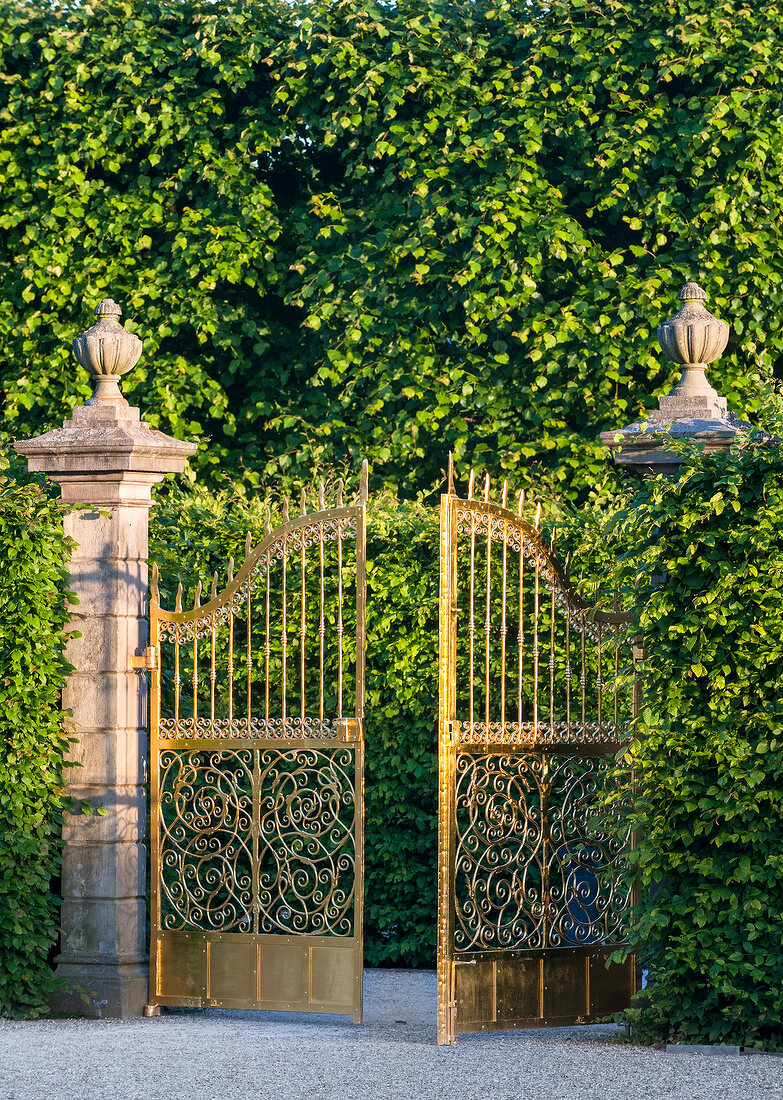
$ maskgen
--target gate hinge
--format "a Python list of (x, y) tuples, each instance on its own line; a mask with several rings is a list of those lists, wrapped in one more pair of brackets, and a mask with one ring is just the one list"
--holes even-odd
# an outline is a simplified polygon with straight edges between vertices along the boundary
[(446, 743), (451, 746), (455, 746), (459, 745), (460, 721), (446, 721), (444, 724), (444, 730)]
[(343, 742), (359, 742), (363, 740), (362, 720), (357, 718), (339, 718), (335, 720), (335, 727), (337, 740)]
[(132, 656), (131, 665), (133, 669), (150, 671), (156, 669), (156, 651), (154, 646), (147, 646), (144, 654), (139, 656)]

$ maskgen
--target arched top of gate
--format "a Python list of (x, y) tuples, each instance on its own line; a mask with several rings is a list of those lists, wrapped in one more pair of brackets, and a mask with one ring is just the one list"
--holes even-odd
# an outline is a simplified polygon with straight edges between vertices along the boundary
[(482, 498), (475, 497), (475, 471), (470, 472), (467, 499), (459, 497), (455, 489), (453, 461), (450, 455), (447, 499), (454, 513), (457, 534), (473, 534), (491, 538), (517, 553), (521, 552), (526, 559), (538, 567), (546, 582), (554, 589), (569, 611), (581, 620), (591, 623), (620, 627), (630, 625), (634, 619), (632, 613), (615, 610), (606, 610), (585, 599), (571, 581), (568, 567), (561, 564), (553, 545), (546, 542), (540, 531), (541, 504), (536, 506), (534, 523), (530, 523), (522, 514), (525, 503), (524, 491), (519, 494), (517, 512), (508, 507), (508, 482), (503, 483), (501, 505), (490, 500), (490, 481), (488, 473), (484, 482)]
[(233, 577), (233, 558), (229, 561), (227, 586), (218, 594), (215, 574), (209, 601), (201, 603), (202, 582), (197, 585), (194, 608), (181, 610), (181, 585), (177, 597), (177, 608), (172, 611), (160, 607), (158, 566), (153, 563), (150, 590), (150, 609), (160, 624), (162, 638), (185, 642), (203, 637), (225, 622), (242, 607), (257, 586), (275, 567), (292, 556), (324, 543), (340, 540), (354, 540), (362, 533), (368, 497), (368, 463), (364, 459), (355, 504), (344, 505), (342, 482), (338, 482), (336, 507), (326, 509), (323, 487), (318, 490), (318, 511), (306, 512), (307, 498), (303, 489), (300, 500), (300, 514), (290, 518), (288, 501), (283, 501), (283, 523), (273, 530), (267, 512), (267, 534), (254, 550), (248, 533), (245, 550), (245, 559), (237, 574)]

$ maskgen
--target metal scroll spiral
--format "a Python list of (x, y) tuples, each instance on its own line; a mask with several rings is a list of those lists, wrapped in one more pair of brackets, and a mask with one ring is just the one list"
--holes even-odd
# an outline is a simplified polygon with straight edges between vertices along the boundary
[(544, 855), (541, 790), (544, 764), (540, 755), (509, 755), (473, 756), (461, 753), (457, 758), (457, 836), (455, 896), (456, 903), (455, 948), (459, 951), (543, 946), (543, 867)]
[(252, 853), (249, 845), (252, 821), (252, 778), (253, 764), (251, 751), (166, 751), (160, 755), (160, 882), (162, 927), (166, 929), (231, 930), (252, 931)]
[(621, 832), (618, 807), (608, 810), (603, 796), (608, 790), (612, 760), (600, 757), (554, 757), (550, 780), (550, 839), (548, 859), (549, 894), (547, 920), (549, 946), (558, 947), (621, 943), (625, 937), (624, 919), (631, 902), (631, 883), (622, 858), (631, 838)]
[(352, 773), (354, 765), (353, 750), (347, 748), (328, 752), (311, 748), (282, 751), (270, 749), (260, 753), (259, 931), (269, 933), (348, 936), (352, 934), (355, 874), (355, 844), (354, 840), (355, 794)]
[(455, 871), (455, 950), (462, 951), (553, 948), (624, 942), (624, 917), (629, 907), (631, 886), (622, 857), (630, 838), (620, 830), (619, 809), (607, 810), (603, 796), (608, 784), (611, 762), (605, 758), (534, 754), (462, 755), (457, 756), (456, 806), (457, 836)]

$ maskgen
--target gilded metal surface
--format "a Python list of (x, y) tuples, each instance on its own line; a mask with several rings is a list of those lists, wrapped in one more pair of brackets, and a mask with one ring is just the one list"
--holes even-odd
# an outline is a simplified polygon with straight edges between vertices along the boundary
[(455, 951), (522, 949), (617, 943), (624, 941), (623, 917), (630, 903), (630, 881), (623, 873), (622, 853), (630, 841), (607, 821), (596, 822), (596, 794), (606, 789), (610, 762), (604, 757), (548, 755), (543, 753), (474, 755), (460, 752), (456, 759)]
[(355, 842), (353, 829), (355, 798), (353, 775), (355, 767), (354, 750), (345, 746), (325, 751), (311, 747), (284, 752), (268, 749), (259, 752), (260, 779), (259, 874), (260, 931), (325, 935), (352, 936), (354, 923)]
[(608, 809), (603, 797), (612, 781), (610, 764), (632, 714), (634, 694), (630, 640), (626, 635), (631, 616), (616, 610), (596, 607), (581, 596), (540, 532), (540, 504), (531, 523), (524, 516), (524, 494), (512, 512), (505, 483), (498, 503), (491, 502), (489, 479), (477, 500), (472, 472), (466, 501), (457, 497), (450, 463), (448, 493), (442, 497), (440, 551), (438, 1042), (451, 1044), (461, 1032), (584, 1021), (624, 1007), (635, 987), (636, 962), (605, 967), (606, 955), (625, 940), (624, 920), (633, 895), (623, 856), (633, 839), (621, 832), (618, 807)]
[(161, 927), (167, 929), (251, 930), (250, 924), (253, 896), (253, 753), (249, 751), (181, 750), (164, 749), (159, 755), (159, 878), (161, 894)]
[(225, 1006), (351, 1013), (359, 1023), (362, 1010), (363, 842), (363, 746), (367, 468), (364, 464), (357, 502), (344, 505), (340, 485), (335, 507), (327, 509), (321, 488), (316, 512), (307, 515), (304, 493), (298, 517), (285, 519), (254, 551), (247, 542), (245, 562), (235, 577), (230, 561), (227, 587), (219, 593), (216, 573), (208, 602), (202, 605), (199, 583), (192, 609), (183, 611), (180, 590), (174, 612), (160, 608), (155, 569), (150, 597), (151, 645), (145, 664), (151, 670), (151, 1005)]

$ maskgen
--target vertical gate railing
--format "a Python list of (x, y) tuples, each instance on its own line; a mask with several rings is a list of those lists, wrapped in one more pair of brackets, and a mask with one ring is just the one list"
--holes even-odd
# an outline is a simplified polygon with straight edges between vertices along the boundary
[(150, 1014), (160, 1005), (208, 1006), (348, 1013), (359, 1023), (362, 1012), (363, 845), (363, 729), (366, 632), (365, 599), (367, 467), (364, 463), (357, 502), (345, 505), (338, 485), (336, 506), (327, 509), (321, 487), (316, 511), (308, 514), (304, 491), (299, 515), (291, 518), (285, 505), (282, 525), (272, 531), (268, 516), (266, 538), (253, 550), (248, 536), (245, 561), (235, 578), (229, 562), (227, 588), (218, 593), (216, 573), (209, 601), (202, 606), (200, 583), (192, 610), (181, 609), (181, 585), (174, 612), (161, 609), (155, 570), (151, 589), (149, 666), (151, 670), (151, 937)]
[(453, 1043), (459, 1033), (586, 1022), (626, 1007), (637, 984), (636, 960), (607, 965), (608, 956), (625, 941), (624, 921), (633, 891), (622, 860), (631, 838), (622, 834), (617, 806), (610, 808), (601, 796), (611, 785), (611, 765), (633, 711), (632, 648), (627, 633), (631, 615), (597, 608), (578, 594), (539, 531), (540, 505), (531, 524), (523, 516), (524, 494), (511, 511), (504, 484), (500, 504), (491, 502), (488, 478), (481, 499), (476, 499), (472, 472), (466, 500), (457, 497), (450, 463), (449, 490), (441, 502), (440, 561), (438, 1042)]

